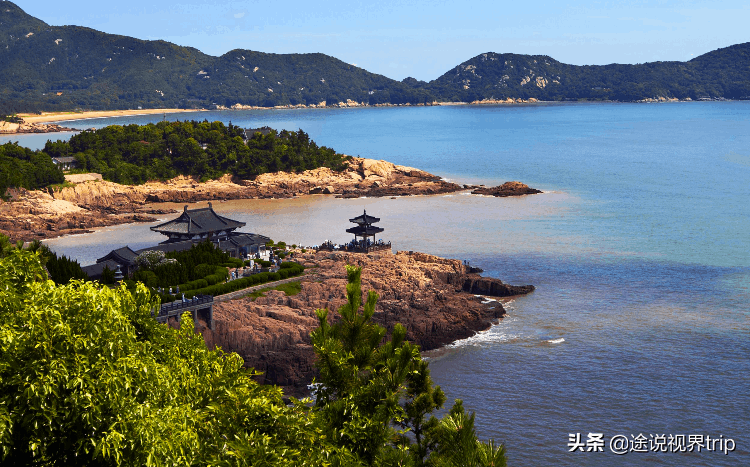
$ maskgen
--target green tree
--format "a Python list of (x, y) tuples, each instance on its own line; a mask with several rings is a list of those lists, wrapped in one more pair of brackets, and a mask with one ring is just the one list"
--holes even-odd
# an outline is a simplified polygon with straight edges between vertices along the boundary
[(455, 465), (476, 466), (505, 465), (504, 446), (478, 442), (473, 426), (473, 416), (465, 413), (461, 401), (457, 401), (447, 417), (440, 422), (430, 414), (444, 404), (445, 396), (440, 388), (433, 385), (427, 363), (421, 359), (418, 346), (405, 341), (406, 329), (399, 324), (394, 326), (389, 340), (385, 340), (387, 330), (371, 321), (378, 298), (374, 291), (369, 292), (362, 308), (361, 269), (347, 265), (347, 303), (338, 310), (341, 319), (329, 324), (328, 310), (316, 310), (320, 325), (311, 335), (321, 375), (315, 386), (316, 407), (325, 422), (324, 433), (341, 447), (351, 451), (366, 465)]
[(0, 465), (139, 465), (150, 466), (199, 465), (233, 466), (252, 465), (295, 465), (306, 466), (349, 465), (353, 458), (347, 451), (333, 445), (324, 437), (315, 413), (301, 403), (285, 404), (279, 388), (262, 386), (253, 381), (254, 372), (245, 370), (240, 356), (208, 350), (187, 313), (179, 331), (157, 323), (150, 314), (156, 303), (143, 285), (137, 285), (131, 294), (124, 286), (112, 289), (90, 282), (73, 281), (66, 285), (55, 285), (47, 276), (36, 253), (13, 248), (0, 262)]

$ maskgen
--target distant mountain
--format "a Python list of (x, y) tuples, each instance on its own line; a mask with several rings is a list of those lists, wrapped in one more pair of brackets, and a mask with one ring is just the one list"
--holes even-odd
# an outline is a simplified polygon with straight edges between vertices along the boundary
[(431, 102), (434, 98), (426, 92), (322, 54), (270, 54), (246, 50), (233, 50), (220, 57), (212, 57), (192, 48), (179, 46), (163, 41), (146, 41), (75, 26), (51, 26), (27, 14), (14, 3), (0, 2), (0, 102), (7, 111), (70, 109), (77, 107), (92, 109), (119, 109), (137, 107), (204, 107), (213, 103), (230, 106), (236, 103), (263, 106), (330, 103), (350, 100), (372, 104), (382, 103)]
[(209, 56), (193, 48), (180, 46), (163, 41), (146, 41), (75, 26), (51, 26), (29, 15), (12, 2), (0, 2), (0, 113), (43, 110), (151, 108), (170, 107), (205, 107), (215, 103), (227, 107), (236, 104), (266, 106), (326, 103), (330, 105), (349, 100), (371, 104), (427, 103), (437, 100), (470, 102), (483, 99), (534, 98), (545, 100), (576, 100), (583, 99), (631, 101), (661, 96), (680, 98), (750, 98), (750, 42), (707, 53), (688, 62), (661, 62), (633, 65), (579, 66), (564, 64), (546, 56), (487, 53), (476, 56), (429, 83), (409, 77), (401, 82), (378, 75), (323, 54), (271, 54), (247, 50), (233, 50), (219, 57)]
[(414, 85), (418, 89), (429, 91), (445, 100), (469, 102), (482, 99), (535, 98), (542, 100), (577, 100), (582, 99), (632, 101), (657, 97), (691, 99), (709, 98), (750, 99), (750, 42), (710, 52), (687, 62), (658, 62), (634, 65), (618, 64), (599, 66), (578, 66), (561, 63), (548, 56), (487, 53), (481, 54), (459, 65), (432, 82)]

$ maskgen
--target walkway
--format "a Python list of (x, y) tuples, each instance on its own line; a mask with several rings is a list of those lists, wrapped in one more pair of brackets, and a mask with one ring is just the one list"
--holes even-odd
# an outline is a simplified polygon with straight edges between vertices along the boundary
[(215, 296), (213, 301), (219, 302), (231, 300), (243, 296), (261, 289), (272, 288), (278, 285), (293, 282), (300, 281), (306, 277), (307, 271), (301, 275), (280, 280), (253, 286), (223, 295)]

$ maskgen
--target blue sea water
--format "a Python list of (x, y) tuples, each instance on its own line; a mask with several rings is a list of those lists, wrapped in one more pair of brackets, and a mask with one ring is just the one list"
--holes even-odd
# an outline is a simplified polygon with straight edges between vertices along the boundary
[[(381, 218), (386, 235), (399, 250), (417, 250), (466, 260), (508, 283), (537, 285), (537, 291), (506, 304), (508, 316), (489, 330), (430, 355), (432, 374), (451, 400), (460, 397), (468, 408), (477, 412), (478, 435), (506, 443), (510, 466), (565, 465), (690, 465), (723, 466), (750, 465), (750, 102), (714, 102), (661, 104), (545, 104), (522, 106), (469, 106), (319, 110), (214, 112), (174, 115), (167, 118), (220, 120), (247, 127), (302, 128), (318, 143), (351, 154), (417, 167), (461, 183), (497, 184), (516, 179), (546, 192), (540, 195), (506, 199), (459, 194), (409, 198), (339, 200), (327, 197), (299, 200), (232, 201), (214, 207), (248, 223), (248, 229), (293, 243), (317, 244), (326, 239), (345, 241), (346, 220), (365, 209)], [(615, 456), (607, 443), (617, 434), (633, 439), (640, 434), (653, 441), (655, 435), (695, 435), (730, 438), (737, 444), (734, 452), (632, 452)], [(88, 262), (123, 244), (153, 244), (160, 240), (143, 224), (50, 241), (52, 248)], [(569, 436), (579, 432), (585, 443), (589, 433), (603, 433), (605, 452), (569, 452)], [(152, 121), (159, 116), (88, 120), (84, 127)], [(28, 146), (41, 146), (47, 136), (17, 140)]]

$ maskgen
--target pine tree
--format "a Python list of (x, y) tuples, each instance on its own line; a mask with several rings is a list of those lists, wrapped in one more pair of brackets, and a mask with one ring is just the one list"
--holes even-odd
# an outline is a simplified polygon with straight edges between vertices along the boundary
[(366, 465), (429, 465), (496, 466), (505, 465), (504, 447), (493, 443), (479, 443), (473, 426), (474, 414), (467, 415), (459, 399), (442, 422), (431, 415), (433, 411), (442, 407), (446, 398), (440, 387), (433, 384), (427, 362), (421, 359), (418, 346), (406, 341), (406, 330), (400, 323), (394, 326), (390, 339), (386, 340), (386, 329), (372, 322), (378, 297), (374, 291), (369, 291), (362, 312), (361, 268), (347, 266), (347, 303), (338, 310), (340, 319), (333, 324), (329, 323), (328, 309), (316, 310), (320, 325), (311, 335), (321, 375), (315, 384), (316, 407), (325, 422), (324, 433), (341, 447), (351, 451)]

